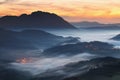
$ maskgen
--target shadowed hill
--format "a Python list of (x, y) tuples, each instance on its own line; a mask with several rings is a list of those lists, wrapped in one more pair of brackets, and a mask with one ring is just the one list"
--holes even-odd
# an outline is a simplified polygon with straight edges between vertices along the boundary
[(120, 34), (116, 35), (115, 37), (111, 38), (111, 39), (115, 40), (120, 41)]
[(76, 22), (70, 23), (79, 28), (92, 29), (98, 29), (103, 30), (108, 29), (106, 30), (110, 29), (109, 30), (113, 29), (118, 30), (116, 29), (120, 29), (120, 23), (109, 24), (105, 24), (97, 22), (92, 22), (85, 21), (81, 22)]
[(41, 30), (25, 30), (18, 32), (4, 29), (0, 29), (0, 50), (1, 56), (0, 54), (0, 59), (9, 59), (7, 58), (12, 59), (27, 56), (32, 56), (32, 53), (30, 54), (26, 54), (31, 52), (34, 50), (36, 53), (36, 50), (40, 50), (38, 51), (40, 52), (45, 49), (59, 44), (68, 40), (68, 41), (72, 39), (73, 38), (67, 38), (60, 36), (54, 35)]
[(34, 12), (33, 11), (30, 15), (24, 14), (23, 14), (19, 16), (5, 16), (1, 18), (0, 19), (0, 27), (5, 28), (48, 28), (52, 29), (50, 28), (57, 29), (55, 28), (60, 29), (74, 29), (74, 27), (66, 21), (60, 17), (55, 14), (46, 12), (38, 11)]
[[(120, 69), (119, 70), (120, 64), (120, 59), (109, 57), (105, 57), (103, 58), (97, 58), (86, 61), (83, 61), (71, 63), (64, 66), (60, 68), (53, 70), (49, 70), (44, 73), (38, 75), (34, 78), (31, 80), (102, 80), (100, 79), (104, 80), (119, 80), (119, 79), (118, 75), (119, 77), (120, 73), (119, 75)], [(118, 77), (118, 79), (116, 78)]]
[(100, 79), (105, 80), (119, 80), (120, 79), (119, 75), (120, 77), (120, 72), (119, 74), (120, 70), (119, 68), (120, 66), (120, 59), (110, 58), (112, 57), (108, 57), (104, 58), (101, 58), (95, 59), (85, 62), (84, 63), (84, 64), (80, 63), (82, 62), (79, 63), (70, 65), (72, 67), (80, 66), (80, 65), (85, 65), (86, 64), (87, 65), (89, 66), (88, 70), (89, 68), (88, 72), (85, 73), (81, 75), (82, 74), (78, 74), (68, 78), (64, 79), (65, 80), (102, 80)]
[(60, 36), (58, 36), (48, 33), (44, 31), (38, 30), (26, 30), (19, 32), (9, 30), (1, 29), (0, 30), (0, 48), (13, 49), (27, 49), (42, 48), (40, 49), (51, 47), (49, 46), (53, 46), (57, 44), (66, 40), (70, 40), (65, 38), (64, 38)]
[(74, 44), (70, 44), (57, 46), (47, 49), (43, 52), (43, 55), (54, 56), (64, 55), (71, 56), (78, 54), (83, 53), (85, 52), (94, 54), (99, 55), (106, 56), (107, 55), (111, 56), (109, 55), (115, 56), (113, 55), (118, 55), (119, 52), (120, 54), (120, 49), (118, 49), (114, 48), (114, 46), (110, 44), (102, 42), (94, 41), (92, 42), (82, 42)]

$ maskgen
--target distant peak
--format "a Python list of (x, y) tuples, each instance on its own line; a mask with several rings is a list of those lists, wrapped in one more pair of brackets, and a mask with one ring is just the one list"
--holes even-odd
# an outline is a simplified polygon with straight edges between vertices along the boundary
[(96, 22), (92, 21), (94, 22), (87, 21), (83, 21), (79, 23), (86, 23), (97, 24), (101, 24), (103, 23)]
[(37, 14), (44, 13), (46, 12), (39, 11), (35, 11), (30, 14)]
[(30, 14), (31, 15), (35, 15), (46, 14), (52, 14), (56, 15), (53, 13), (46, 12), (40, 11), (35, 11)]
[(22, 17), (29, 16), (27, 14), (21, 14), (20, 17)]

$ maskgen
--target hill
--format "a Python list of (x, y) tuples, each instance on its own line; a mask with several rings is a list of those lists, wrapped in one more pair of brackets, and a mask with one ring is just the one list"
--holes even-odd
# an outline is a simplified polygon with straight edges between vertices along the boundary
[(43, 28), (58, 29), (72, 29), (76, 28), (69, 23), (57, 15), (52, 13), (45, 12), (39, 11), (35, 11), (37, 12), (33, 12), (29, 15), (25, 14), (23, 14), (19, 16), (5, 16), (1, 18), (0, 19), (0, 27), (3, 28), (13, 28), (17, 29), (15, 28), (21, 28), (19, 29), (24, 28)]

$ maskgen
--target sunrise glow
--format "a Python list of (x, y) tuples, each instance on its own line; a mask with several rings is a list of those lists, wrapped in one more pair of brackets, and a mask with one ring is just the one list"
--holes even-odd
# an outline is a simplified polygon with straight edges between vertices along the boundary
[(55, 13), (61, 16), (66, 20), (70, 22), (81, 21), (96, 21), (106, 23), (119, 23), (120, 21), (120, 0), (28, 0), (0, 0), (0, 16), (11, 15), (19, 15), (23, 13), (25, 13), (29, 14), (34, 11), (41, 10), (39, 11), (44, 11), (48, 12)]

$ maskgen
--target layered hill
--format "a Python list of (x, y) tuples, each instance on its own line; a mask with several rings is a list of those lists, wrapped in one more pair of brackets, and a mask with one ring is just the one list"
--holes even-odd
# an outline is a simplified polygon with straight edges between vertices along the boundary
[(38, 48), (42, 49), (50, 47), (55, 45), (61, 42), (63, 42), (67, 40), (69, 40), (69, 39), (61, 37), (62, 36), (57, 36), (46, 32), (41, 30), (25, 30), (18, 32), (4, 29), (0, 29), (0, 45), (1, 43), (0, 48), (3, 49), (34, 49)]
[(54, 70), (49, 70), (44, 73), (38, 75), (34, 78), (31, 80), (102, 80), (100, 79), (107, 80), (118, 80), (120, 79), (119, 75), (120, 77), (119, 71), (120, 73), (120, 68), (119, 70), (120, 64), (120, 59), (109, 57), (106, 57), (102, 58), (97, 58), (86, 61), (83, 61), (71, 63), (64, 66), (60, 68), (58, 68)]

